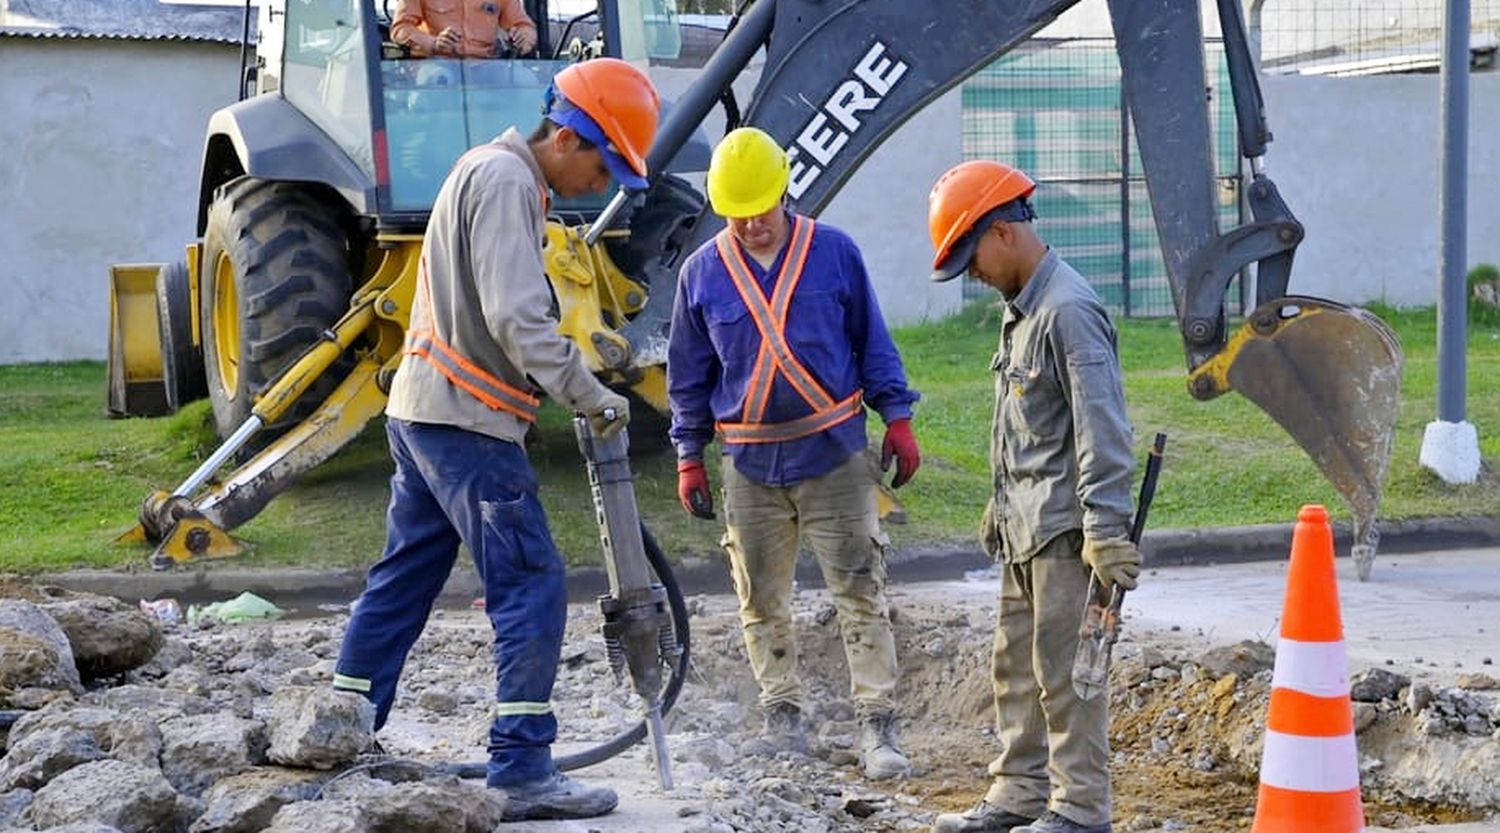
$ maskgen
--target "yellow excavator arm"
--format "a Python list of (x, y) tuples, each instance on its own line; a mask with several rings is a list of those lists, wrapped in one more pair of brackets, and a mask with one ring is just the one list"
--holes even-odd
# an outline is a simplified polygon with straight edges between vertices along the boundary
[[(257, 398), (249, 418), (177, 489), (152, 492), (141, 505), (138, 524), (118, 539), (122, 543), (157, 543), (153, 564), (162, 568), (199, 559), (235, 556), (244, 550), (227, 532), (256, 516), (272, 498), (353, 440), (369, 422), (383, 412), (390, 380), (399, 364), (416, 283), (422, 236), (411, 234), (381, 234), (370, 251), (377, 265), (371, 277), (355, 292), (348, 311)], [(628, 351), (610, 323), (627, 320), (644, 302), (646, 289), (616, 268), (602, 244), (585, 245), (580, 229), (549, 221), (545, 257), (558, 305), (559, 330), (577, 343), (589, 367), (608, 383), (631, 390), (654, 407), (665, 412), (665, 371), (662, 365), (639, 367), (628, 365)], [(305, 393), (347, 355), (355, 358), (353, 368), (312, 413), (222, 477), (216, 473), (267, 426), (279, 422)], [(131, 353), (129, 382), (160, 383), (159, 368), (154, 376), (146, 347)], [(128, 274), (155, 278), (155, 265)], [(140, 313), (136, 329), (144, 332), (147, 316)]]

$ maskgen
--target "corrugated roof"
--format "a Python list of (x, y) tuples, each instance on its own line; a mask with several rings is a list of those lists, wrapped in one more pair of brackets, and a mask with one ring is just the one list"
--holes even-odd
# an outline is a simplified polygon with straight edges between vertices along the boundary
[[(243, 6), (216, 5), (152, 0), (0, 0), (0, 37), (91, 39), (162, 40), (239, 44), (243, 33)], [(254, 42), (255, 21), (252, 13), (250, 41)]]

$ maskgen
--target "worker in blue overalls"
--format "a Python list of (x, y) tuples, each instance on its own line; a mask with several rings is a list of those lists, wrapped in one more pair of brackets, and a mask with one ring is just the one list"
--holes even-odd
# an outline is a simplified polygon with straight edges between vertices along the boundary
[(645, 157), (655, 135), (659, 111), (658, 93), (643, 72), (622, 60), (603, 58), (576, 63), (559, 72), (547, 97), (547, 115), (529, 136), (513, 129), (465, 154), (454, 166), (436, 200), (425, 235), (409, 332), (387, 405), (387, 435), (395, 463), (385, 551), (370, 573), (346, 631), (333, 683), (336, 689), (360, 692), (376, 704), (376, 729), (387, 719), (405, 657), (418, 637), (464, 543), (485, 586), (486, 611), (493, 627), (497, 679), (486, 782), (507, 792), (506, 819), (579, 818), (608, 814), (618, 803), (614, 791), (568, 778), (557, 770), (550, 755), (557, 728), (550, 701), (559, 661), (566, 614), (564, 563), (553, 542), (523, 443), (544, 391), (568, 409), (587, 415), (595, 431), (607, 438), (628, 421), (628, 401), (595, 378), (574, 342), (559, 333), (543, 257), (549, 191), (568, 198), (605, 191), (612, 180), (637, 190), (647, 187)]

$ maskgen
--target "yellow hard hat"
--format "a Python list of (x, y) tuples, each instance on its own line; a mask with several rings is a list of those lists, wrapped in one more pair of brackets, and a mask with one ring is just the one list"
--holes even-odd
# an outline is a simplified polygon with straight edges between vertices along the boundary
[(742, 127), (728, 133), (714, 150), (707, 175), (707, 191), (713, 210), (722, 217), (731, 218), (753, 217), (766, 213), (778, 204), (786, 190), (789, 179), (790, 166), (787, 154), (768, 133), (754, 127)]

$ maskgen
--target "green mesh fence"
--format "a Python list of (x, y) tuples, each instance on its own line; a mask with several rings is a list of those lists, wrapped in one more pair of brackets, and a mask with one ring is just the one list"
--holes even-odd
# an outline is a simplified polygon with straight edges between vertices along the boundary
[[(966, 81), (962, 91), (965, 159), (997, 159), (1025, 170), (1039, 183), (1034, 200), (1041, 231), (1049, 243), (1090, 281), (1113, 314), (1146, 317), (1175, 314), (1133, 135), (1125, 135), (1128, 124), (1115, 49), (1111, 40), (1057, 40), (1033, 39)], [(1233, 106), (1221, 45), (1212, 42), (1206, 46), (1222, 228), (1231, 228), (1241, 223), (1240, 174)], [(984, 297), (992, 290), (965, 277), (964, 297)], [(1234, 313), (1242, 306), (1237, 280), (1228, 295)]]
[[(1445, 0), (1268, 0), (1249, 16), (1252, 33), (1258, 24), (1261, 66), (1267, 74), (1298, 74), (1331, 77), (1351, 77), (1399, 73), (1429, 73), (1439, 71)], [(1476, 71), (1493, 71), (1497, 63), (1494, 46), (1500, 35), (1500, 0), (1471, 0), (1471, 64)]]

